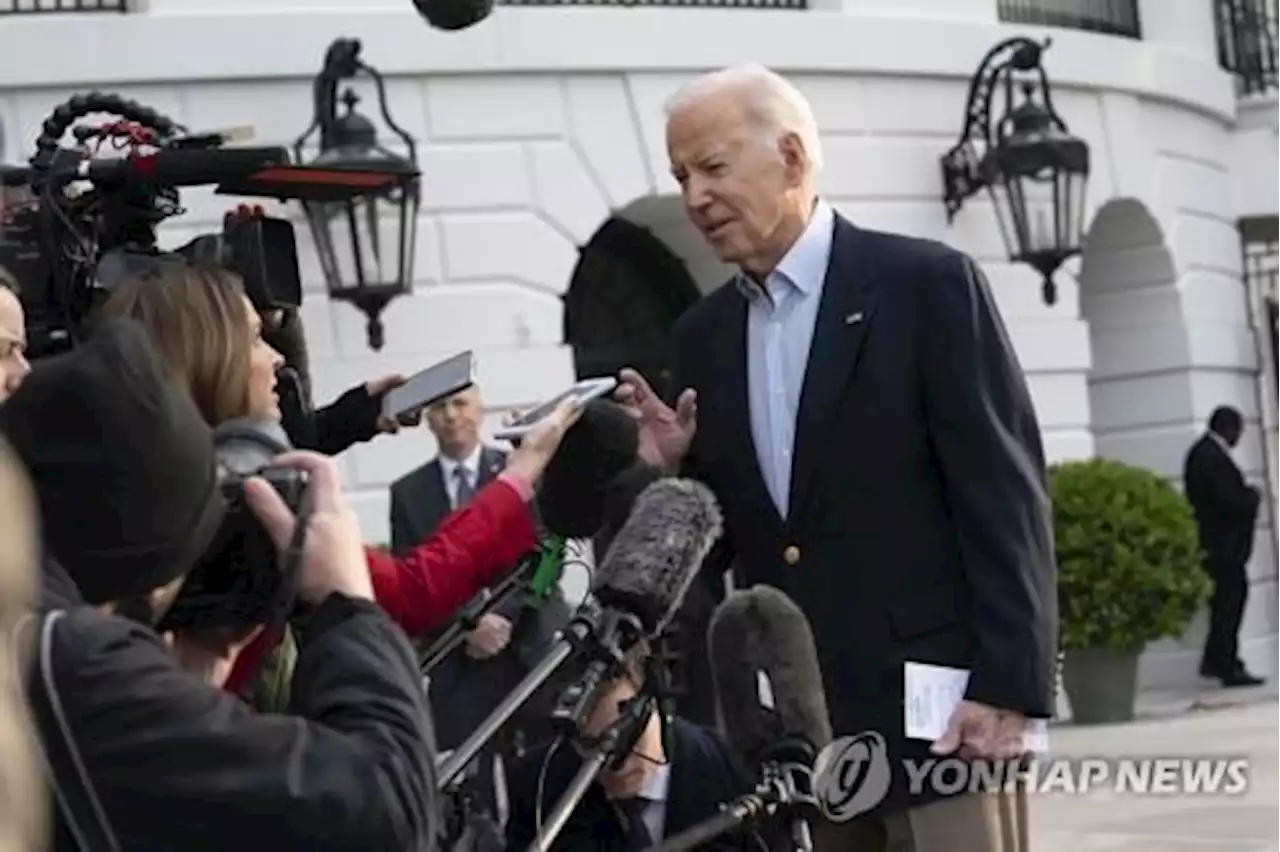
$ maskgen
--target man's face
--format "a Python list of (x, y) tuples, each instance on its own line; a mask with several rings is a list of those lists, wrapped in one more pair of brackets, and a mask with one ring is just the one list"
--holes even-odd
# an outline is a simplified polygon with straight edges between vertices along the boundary
[(1234, 448), (1238, 445), (1243, 433), (1243, 427), (1238, 427), (1231, 425), (1223, 429), (1221, 437), (1227, 445)]
[(483, 406), (478, 390), (472, 387), (437, 402), (427, 408), (425, 417), (429, 429), (435, 436), (442, 450), (455, 457), (469, 453), (478, 444), (480, 427), (483, 416)]
[(26, 343), (24, 314), (18, 297), (8, 289), (0, 288), (0, 404), (15, 392), (30, 371), (30, 366), (25, 357)]
[(792, 232), (797, 215), (802, 223), (808, 218), (802, 191), (805, 175), (803, 148), (793, 133), (776, 140), (770, 138), (749, 119), (735, 93), (726, 91), (689, 104), (671, 115), (667, 125), (667, 145), (672, 174), (681, 187), (685, 211), (721, 261), (737, 264), (749, 272), (769, 273), (797, 235)]
[[(609, 798), (621, 800), (633, 798), (639, 794), (662, 760), (660, 727), (658, 717), (654, 715), (629, 755), (617, 770), (603, 770), (596, 779)], [(622, 703), (636, 696), (636, 689), (629, 681), (621, 680), (614, 684), (598, 702), (586, 721), (582, 732), (589, 738), (598, 737), (618, 719)]]

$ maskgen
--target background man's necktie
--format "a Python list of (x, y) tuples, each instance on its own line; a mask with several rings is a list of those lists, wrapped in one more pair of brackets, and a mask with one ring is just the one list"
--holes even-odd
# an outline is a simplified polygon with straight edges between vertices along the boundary
[(623, 828), (626, 833), (624, 847), (627, 852), (643, 852), (656, 844), (643, 820), (643, 815), (649, 803), (647, 799), (638, 797), (632, 799), (620, 800), (615, 803), (623, 818), (624, 824)]
[(468, 504), (475, 495), (475, 490), (470, 471), (465, 467), (460, 465), (454, 469), (454, 477), (456, 485), (454, 508), (458, 509)]

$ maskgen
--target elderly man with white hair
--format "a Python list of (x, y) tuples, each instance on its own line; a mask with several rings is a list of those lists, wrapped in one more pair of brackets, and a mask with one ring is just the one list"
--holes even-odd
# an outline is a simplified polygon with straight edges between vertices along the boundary
[[(914, 789), (904, 760), (1020, 758), (1030, 720), (1053, 714), (1057, 616), (1052, 530), (1041, 437), (1026, 383), (987, 283), (973, 259), (940, 243), (866, 229), (842, 217), (817, 192), (822, 143), (811, 108), (796, 87), (766, 68), (748, 65), (710, 73), (687, 84), (669, 103), (666, 146), (688, 217), (720, 259), (740, 271), (681, 318), (674, 332), (672, 379), (679, 396), (669, 408), (636, 371), (623, 370), (618, 397), (632, 408), (642, 426), (642, 452), (652, 463), (701, 478), (717, 493), (726, 517), (726, 545), (738, 585), (769, 584), (784, 590), (801, 605), (813, 626), (835, 732), (883, 744), (893, 778), (886, 796), (846, 823), (818, 826), (819, 847), (861, 852), (1016, 852), (1026, 847), (1025, 798), (1018, 794), (956, 795), (953, 790)], [(904, 719), (905, 668), (915, 662), (951, 667), (968, 682), (945, 732), (935, 741), (908, 739)]]

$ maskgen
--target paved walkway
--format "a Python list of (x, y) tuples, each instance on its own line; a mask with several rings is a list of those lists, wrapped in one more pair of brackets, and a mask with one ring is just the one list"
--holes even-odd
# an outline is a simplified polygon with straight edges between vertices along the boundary
[(1216, 691), (1195, 695), (1145, 695), (1139, 705), (1140, 720), (1127, 725), (1088, 727), (1054, 726), (1051, 744), (1054, 754), (1087, 757), (1146, 756), (1170, 757), (1245, 757), (1249, 759), (1250, 789), (1241, 796), (1137, 795), (1098, 790), (1085, 795), (1042, 793), (1032, 798), (1032, 852), (1280, 852), (1280, 770), (1278, 766), (1280, 707), (1273, 691)]

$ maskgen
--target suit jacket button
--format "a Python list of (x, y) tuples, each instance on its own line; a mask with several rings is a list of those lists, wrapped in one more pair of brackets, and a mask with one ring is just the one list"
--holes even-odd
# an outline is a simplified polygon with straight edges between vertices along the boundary
[(784, 561), (787, 565), (794, 566), (800, 561), (801, 555), (800, 549), (794, 545), (789, 545), (784, 548), (782, 556)]

